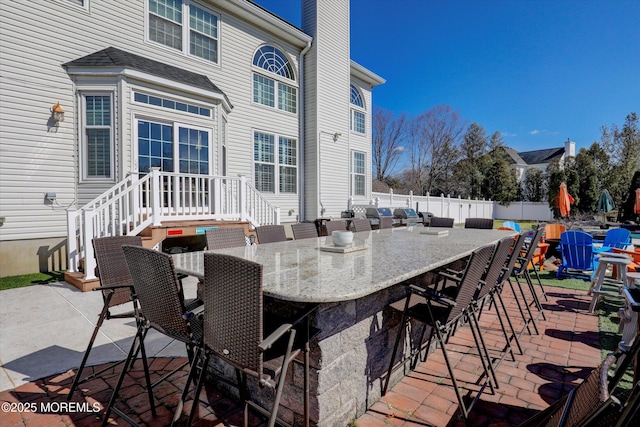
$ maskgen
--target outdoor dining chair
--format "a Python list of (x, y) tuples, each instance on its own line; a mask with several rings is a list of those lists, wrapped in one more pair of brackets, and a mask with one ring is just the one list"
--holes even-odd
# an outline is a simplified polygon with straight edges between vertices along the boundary
[(207, 244), (207, 249), (210, 250), (247, 246), (247, 240), (243, 228), (237, 227), (226, 227), (221, 228), (209, 229), (205, 231), (205, 235)]
[(622, 228), (615, 228), (608, 230), (603, 241), (597, 241), (594, 239), (593, 243), (601, 243), (602, 246), (593, 248), (594, 254), (598, 254), (604, 252), (611, 252), (614, 248), (619, 249), (626, 249), (631, 243), (631, 233), (629, 230)]
[(545, 426), (549, 427), (598, 426), (616, 426), (617, 420), (621, 417), (623, 406), (620, 401), (609, 393), (607, 372), (616, 360), (616, 356), (611, 354), (599, 365), (577, 386), (566, 395), (543, 411), (522, 423), (519, 427), (534, 427)]
[[(130, 364), (135, 360), (137, 352), (141, 353), (148, 396), (152, 415), (156, 415), (152, 388), (177, 371), (174, 370), (151, 385), (149, 367), (146, 359), (145, 340), (149, 329), (153, 329), (169, 337), (185, 344), (191, 368), (185, 384), (185, 389), (189, 388), (195, 366), (194, 362), (200, 351), (202, 338), (202, 324), (196, 316), (184, 316), (189, 311), (185, 305), (177, 275), (170, 255), (151, 249), (126, 245), (122, 248), (132, 278), (134, 291), (140, 306), (138, 313), (138, 328), (122, 370), (105, 411), (102, 426), (108, 425), (110, 412), (115, 412), (121, 417), (131, 423), (132, 421), (123, 413), (115, 405)], [(182, 411), (183, 401), (181, 399), (174, 414), (173, 422), (177, 421)]]
[[(490, 363), (491, 372), (494, 376), (494, 380), (497, 386), (497, 379), (495, 375), (495, 371), (502, 362), (507, 354), (511, 354), (512, 360), (516, 361), (510, 340), (514, 337), (521, 355), (523, 353), (517, 335), (503, 301), (498, 291), (499, 287), (503, 280), (505, 272), (505, 268), (508, 262), (514, 246), (518, 241), (509, 235), (498, 242), (487, 267), (482, 284), (477, 290), (472, 303), (472, 308), (476, 310), (477, 315), (479, 319), (485, 306), (489, 303), (495, 307), (496, 315), (506, 342), (502, 356), (494, 363)], [(510, 327), (512, 333), (511, 337), (507, 332), (503, 318), (498, 308), (496, 298), (501, 304), (505, 319)], [(478, 333), (482, 334), (482, 328), (480, 328)], [(493, 360), (488, 356), (489, 361)]]
[[(98, 333), (105, 319), (135, 317), (134, 313), (136, 302), (132, 297), (132, 279), (122, 249), (122, 245), (142, 246), (142, 238), (138, 236), (116, 236), (112, 237), (95, 238), (92, 242), (98, 269), (98, 274), (101, 286), (95, 289), (101, 292), (104, 304), (80, 365), (75, 375), (73, 383), (66, 399), (71, 399), (79, 384), (94, 378), (115, 365), (109, 365), (104, 369), (94, 373), (86, 378), (81, 377)], [(133, 302), (133, 310), (117, 314), (112, 314), (110, 309)], [(115, 363), (119, 364), (125, 362), (123, 360)]]
[(493, 219), (487, 218), (466, 218), (465, 221), (464, 228), (483, 229), (493, 229)]
[(386, 217), (380, 217), (379, 222), (379, 229), (389, 229), (393, 227), (393, 219), (392, 217), (388, 217), (384, 216)]
[[(305, 425), (308, 425), (309, 409), (309, 342), (317, 332), (310, 324), (310, 316), (318, 306), (314, 304), (304, 307), (301, 312), (287, 319), (279, 318), (272, 314), (266, 314), (263, 309), (263, 265), (225, 254), (204, 253), (204, 343), (205, 349), (200, 358), (201, 373), (197, 383), (195, 396), (199, 396), (203, 383), (203, 378), (211, 356), (219, 358), (235, 367), (239, 381), (240, 396), (244, 406), (244, 427), (248, 425), (248, 411), (250, 407), (269, 418), (268, 427), (274, 426), (277, 420), (279, 406), (290, 363), (303, 352), (304, 364), (304, 403)], [(274, 391), (273, 404), (269, 410), (248, 399), (247, 376), (255, 378), (261, 388), (265, 387)], [(187, 426), (192, 423), (198, 403), (194, 402)]]
[(345, 231), (346, 229), (346, 221), (342, 220), (333, 220), (325, 222), (325, 226), (327, 236), (331, 236), (332, 232), (335, 231)]
[[(488, 365), (477, 334), (478, 326), (477, 319), (471, 305), (473, 299), (494, 249), (494, 245), (487, 245), (473, 251), (470, 257), (461, 279), (458, 292), (455, 298), (450, 299), (430, 290), (414, 285), (409, 285), (409, 297), (390, 305), (394, 308), (402, 311), (402, 317), (391, 356), (382, 394), (386, 394), (389, 384), (399, 344), (407, 322), (411, 319), (424, 324), (422, 331), (423, 336), (427, 326), (430, 326), (430, 335), (426, 345), (422, 344), (423, 338), (419, 339), (417, 348), (415, 352), (417, 357), (424, 348), (427, 353), (434, 335), (443, 354), (449, 375), (452, 381), (458, 402), (464, 418), (468, 418), (470, 411), (488, 384), (493, 391), (493, 386)], [(465, 402), (458, 386), (453, 367), (446, 348), (449, 337), (455, 329), (459, 321), (466, 321), (470, 327), (484, 370), (485, 380), (474, 400), (468, 406)]]
[(260, 244), (283, 242), (287, 240), (285, 230), (283, 225), (265, 225), (256, 227), (256, 232), (259, 245)]
[(429, 222), (429, 227), (434, 227), (453, 228), (454, 220), (454, 218), (440, 217), (438, 217), (432, 216)]
[(511, 229), (519, 233), (521, 232), (521, 228), (519, 224), (513, 221), (505, 221), (502, 223), (502, 227), (509, 229)]
[(544, 228), (544, 232), (545, 240), (555, 242), (559, 242), (561, 234), (567, 230), (566, 226), (562, 224), (558, 223), (549, 223), (551, 224), (546, 224)]
[[(546, 321), (546, 317), (539, 297), (536, 291), (529, 271), (529, 267), (536, 251), (543, 232), (543, 226), (539, 226), (530, 238), (525, 238), (524, 243), (521, 247), (514, 249), (514, 256), (517, 256), (515, 265), (513, 268), (511, 276), (515, 279), (517, 285), (522, 299), (522, 303), (530, 316), (525, 321), (525, 326), (521, 333), (526, 329), (530, 332), (529, 323), (533, 324), (536, 334), (538, 334), (537, 322), (540, 316)], [(546, 294), (543, 287), (536, 269), (534, 267), (533, 271), (537, 277), (539, 286), (542, 291), (542, 295), (546, 298)], [(526, 295), (524, 291), (521, 279), (525, 281), (529, 290), (530, 300)], [(534, 317), (531, 311), (531, 306), (535, 306), (538, 311), (538, 315)], [(508, 278), (510, 284), (514, 292), (515, 299), (518, 300), (518, 298), (510, 278)]]
[(291, 226), (295, 241), (296, 240), (308, 238), (318, 238), (318, 233), (315, 224), (311, 223), (298, 223)]
[(576, 275), (572, 270), (576, 270), (584, 276), (584, 272), (590, 271), (594, 271), (593, 243), (593, 239), (591, 235), (585, 232), (577, 230), (570, 230), (562, 233), (560, 237), (560, 248), (562, 257), (562, 261), (558, 268), (556, 275), (557, 277), (570, 276)]
[(371, 231), (372, 231), (371, 224), (369, 220), (365, 218), (355, 218), (351, 220), (351, 225), (352, 227), (354, 232)]

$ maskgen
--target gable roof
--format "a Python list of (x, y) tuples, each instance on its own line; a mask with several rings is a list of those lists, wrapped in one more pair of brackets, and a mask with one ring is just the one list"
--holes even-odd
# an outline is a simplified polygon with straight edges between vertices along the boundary
[(231, 107), (229, 100), (225, 93), (214, 84), (207, 76), (147, 58), (125, 51), (112, 47), (107, 48), (66, 63), (62, 65), (67, 70), (71, 68), (118, 68), (134, 70), (146, 73), (155, 76), (168, 79), (172, 81), (214, 93), (222, 96)]
[(530, 165), (535, 164), (542, 164), (551, 162), (554, 159), (562, 156), (565, 152), (565, 147), (556, 147), (558, 148), (553, 148), (524, 152), (520, 152), (519, 155), (524, 161), (525, 163)]
[(503, 146), (504, 147), (502, 147), (505, 152), (511, 159), (515, 164), (522, 165), (526, 164), (526, 163), (517, 152), (513, 149), (512, 148)]

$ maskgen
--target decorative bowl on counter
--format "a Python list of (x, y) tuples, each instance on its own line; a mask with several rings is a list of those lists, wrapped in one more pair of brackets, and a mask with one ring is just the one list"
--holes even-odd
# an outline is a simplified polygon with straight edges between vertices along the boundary
[(354, 235), (352, 231), (339, 231), (337, 230), (332, 232), (331, 238), (334, 245), (339, 247), (343, 247), (352, 244)]

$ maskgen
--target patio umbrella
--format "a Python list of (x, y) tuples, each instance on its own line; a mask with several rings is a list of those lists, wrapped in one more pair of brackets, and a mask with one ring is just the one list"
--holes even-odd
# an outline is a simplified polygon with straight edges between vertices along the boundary
[(638, 188), (639, 189), (636, 189), (635, 194), (634, 213), (636, 214), (640, 214), (640, 188)]
[(615, 204), (610, 194), (607, 189), (604, 189), (601, 194), (599, 200), (598, 199), (597, 211), (601, 211), (606, 213), (611, 211), (615, 208)]
[(566, 183), (562, 182), (560, 186), (559, 192), (556, 199), (556, 205), (560, 212), (561, 217), (568, 217), (570, 212), (570, 204), (574, 203), (574, 199), (568, 192), (567, 188)]

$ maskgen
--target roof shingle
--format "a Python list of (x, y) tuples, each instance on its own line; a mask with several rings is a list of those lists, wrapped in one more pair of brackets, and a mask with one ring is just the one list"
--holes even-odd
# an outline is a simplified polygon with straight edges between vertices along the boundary
[(135, 54), (112, 47), (109, 47), (102, 50), (63, 64), (64, 68), (75, 67), (123, 67), (147, 73), (156, 76), (169, 79), (176, 82), (181, 83), (223, 95), (228, 102), (227, 95), (215, 85), (207, 76), (140, 56)]

